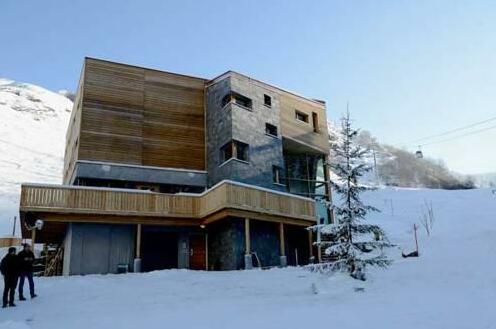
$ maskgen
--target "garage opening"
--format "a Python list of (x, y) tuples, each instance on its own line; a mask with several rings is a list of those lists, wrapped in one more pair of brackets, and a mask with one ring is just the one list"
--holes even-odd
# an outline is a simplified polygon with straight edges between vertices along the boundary
[(168, 232), (152, 227), (144, 227), (142, 234), (142, 246), (141, 250), (142, 260), (142, 270), (146, 272), (150, 271), (167, 269), (178, 268), (178, 240), (179, 234), (176, 232)]
[(305, 228), (298, 226), (290, 225), (286, 225), (286, 243), (287, 261), (288, 265), (293, 266), (307, 265), (309, 262), (309, 254), (310, 254), (308, 238), (308, 232)]

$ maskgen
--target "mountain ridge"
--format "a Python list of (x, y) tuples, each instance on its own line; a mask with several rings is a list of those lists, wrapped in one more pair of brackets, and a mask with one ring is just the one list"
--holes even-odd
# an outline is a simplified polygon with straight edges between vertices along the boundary
[(18, 82), (4, 78), (0, 78), (0, 236), (12, 232), (13, 217), (18, 215), (20, 188), (21, 182), (52, 183), (62, 183), (63, 160), (65, 145), (65, 135), (72, 107), (72, 101), (63, 95), (29, 83)]

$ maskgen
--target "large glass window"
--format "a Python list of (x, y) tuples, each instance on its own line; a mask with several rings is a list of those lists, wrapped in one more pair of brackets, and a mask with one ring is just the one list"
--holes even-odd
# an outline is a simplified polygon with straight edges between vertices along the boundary
[(326, 193), (325, 187), (324, 168), (324, 158), (322, 155), (318, 155), (297, 153), (285, 153), (284, 155), (286, 167), (286, 184), (289, 192), (309, 197), (324, 197)]

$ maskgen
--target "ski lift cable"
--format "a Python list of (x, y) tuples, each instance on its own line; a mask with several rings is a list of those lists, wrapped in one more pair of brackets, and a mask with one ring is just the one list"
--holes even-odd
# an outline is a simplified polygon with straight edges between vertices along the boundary
[(484, 132), (489, 130), (496, 129), (496, 125), (495, 125), (481, 129), (473, 131), (460, 135), (445, 139), (436, 141), (429, 142), (422, 144), (419, 145), (419, 147), (421, 147), (435, 144), (447, 142), (458, 139), (468, 136), (473, 135)]
[(412, 144), (431, 139), (438, 137), (440, 137), (464, 130), (478, 126), (489, 122), (496, 121), (496, 117), (491, 117), (491, 118), (481, 121), (464, 126), (460, 127), (440, 133), (413, 140), (399, 144), (399, 145), (403, 146), (412, 145)]

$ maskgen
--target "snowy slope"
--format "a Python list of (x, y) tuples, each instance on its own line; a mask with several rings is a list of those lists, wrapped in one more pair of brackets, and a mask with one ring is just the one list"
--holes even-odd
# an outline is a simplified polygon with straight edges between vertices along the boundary
[(72, 102), (64, 96), (31, 84), (14, 82), (10, 80), (0, 78), (0, 236), (10, 234), (12, 230), (12, 219), (18, 212), (20, 182), (36, 182), (61, 183), (65, 142), (65, 135), (72, 106)]
[[(0, 328), (32, 329), (82, 328), (184, 328), (289, 329), (293, 328), (388, 329), (483, 329), (496, 328), (496, 315), (493, 310), (496, 298), (496, 266), (493, 260), (496, 249), (496, 196), (489, 190), (472, 190), (458, 191), (388, 188), (369, 193), (366, 199), (384, 211), (373, 216), (371, 220), (382, 224), (398, 247), (390, 250), (395, 262), (388, 270), (372, 270), (367, 282), (358, 282), (344, 275), (326, 276), (295, 268), (262, 271), (200, 272), (181, 270), (161, 271), (143, 274), (79, 276), (37, 279), (40, 297), (32, 301), (18, 303), (19, 307), (0, 310)], [(402, 259), (399, 255), (402, 248), (409, 252), (413, 246), (412, 224), (418, 221), (424, 199), (432, 203), (436, 220), (430, 238), (423, 230), (419, 230), (420, 259)], [(356, 287), (366, 288), (363, 292), (355, 292)], [(317, 295), (313, 293), (312, 283), (316, 286)]]

